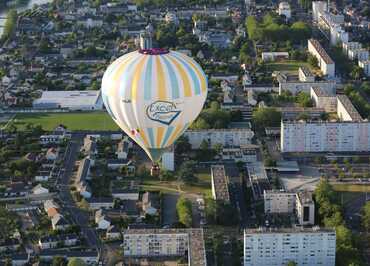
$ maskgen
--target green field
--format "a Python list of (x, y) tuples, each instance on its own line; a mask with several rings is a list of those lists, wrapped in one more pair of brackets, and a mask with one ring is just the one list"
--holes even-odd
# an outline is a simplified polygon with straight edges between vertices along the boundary
[(370, 192), (370, 185), (364, 184), (332, 184), (332, 186), (335, 191), (356, 192)]
[(94, 112), (85, 112), (63, 113), (43, 113), (17, 114), (12, 123), (14, 125), (21, 130), (29, 123), (33, 125), (41, 125), (43, 129), (49, 131), (54, 129), (57, 125), (62, 124), (66, 126), (70, 130), (113, 130), (119, 130), (118, 126), (115, 123), (109, 115), (105, 112), (96, 111)]
[(293, 72), (298, 71), (298, 68), (302, 66), (306, 66), (306, 67), (310, 68), (310, 66), (307, 62), (301, 61), (280, 61), (276, 62), (269, 62), (265, 64), (266, 70), (269, 71), (273, 72), (274, 71), (278, 71)]

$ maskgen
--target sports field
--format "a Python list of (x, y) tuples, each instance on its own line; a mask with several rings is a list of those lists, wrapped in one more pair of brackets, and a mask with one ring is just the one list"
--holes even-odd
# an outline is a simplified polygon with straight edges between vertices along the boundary
[(364, 184), (332, 184), (333, 188), (335, 191), (346, 192), (370, 192), (370, 185)]
[(70, 130), (97, 130), (101, 131), (108, 130), (119, 130), (119, 128), (108, 114), (108, 113), (101, 111), (96, 111), (94, 112), (84, 112), (62, 113), (37, 113), (21, 114), (17, 114), (11, 123), (14, 125), (20, 130), (24, 129), (28, 123), (35, 125), (41, 125), (44, 130), (52, 131), (57, 125), (62, 124), (66, 126)]
[(301, 61), (287, 60), (289, 61), (285, 61), (269, 62), (265, 64), (267, 70), (272, 72), (275, 71), (295, 72), (299, 70), (297, 69), (302, 66), (307, 66), (305, 67), (311, 68), (309, 64), (307, 62)]

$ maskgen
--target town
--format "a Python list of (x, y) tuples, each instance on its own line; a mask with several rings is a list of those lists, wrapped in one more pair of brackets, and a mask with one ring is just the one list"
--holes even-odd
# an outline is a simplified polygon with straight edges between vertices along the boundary
[[(0, 265), (50, 265), (57, 266), (90, 265), (126, 265), (255, 266), (284, 265), (365, 266), (370, 263), (370, 152), (370, 1), (345, 1), (193, 0), (20, 0), (0, 1)], [(199, 116), (162, 155), (158, 174), (153, 174), (152, 162), (142, 148), (118, 127), (111, 118), (101, 90), (104, 72), (114, 60), (132, 51), (152, 48), (166, 49), (184, 54), (194, 59), (204, 71), (208, 81), (207, 98)]]

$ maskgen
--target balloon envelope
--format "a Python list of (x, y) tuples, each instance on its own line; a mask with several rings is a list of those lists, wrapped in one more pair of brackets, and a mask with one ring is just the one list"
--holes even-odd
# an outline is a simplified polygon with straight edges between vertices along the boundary
[(184, 132), (200, 113), (207, 95), (207, 79), (201, 68), (192, 58), (178, 52), (151, 49), (153, 50), (142, 50), (129, 53), (122, 56), (116, 60), (107, 68), (102, 80), (102, 97), (106, 108), (112, 118), (127, 135), (143, 148), (153, 162), (158, 162), (166, 148), (172, 145), (179, 136)]

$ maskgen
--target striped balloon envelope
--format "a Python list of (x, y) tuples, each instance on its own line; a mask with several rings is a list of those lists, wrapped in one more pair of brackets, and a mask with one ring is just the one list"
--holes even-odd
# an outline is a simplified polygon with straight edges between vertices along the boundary
[(201, 67), (191, 58), (179, 52), (156, 49), (134, 51), (124, 55), (114, 61), (105, 71), (102, 81), (102, 97), (106, 108), (110, 115), (123, 131), (142, 147), (155, 164), (159, 161), (163, 152), (174, 143), (197, 117), (202, 109), (207, 95), (207, 79)]

